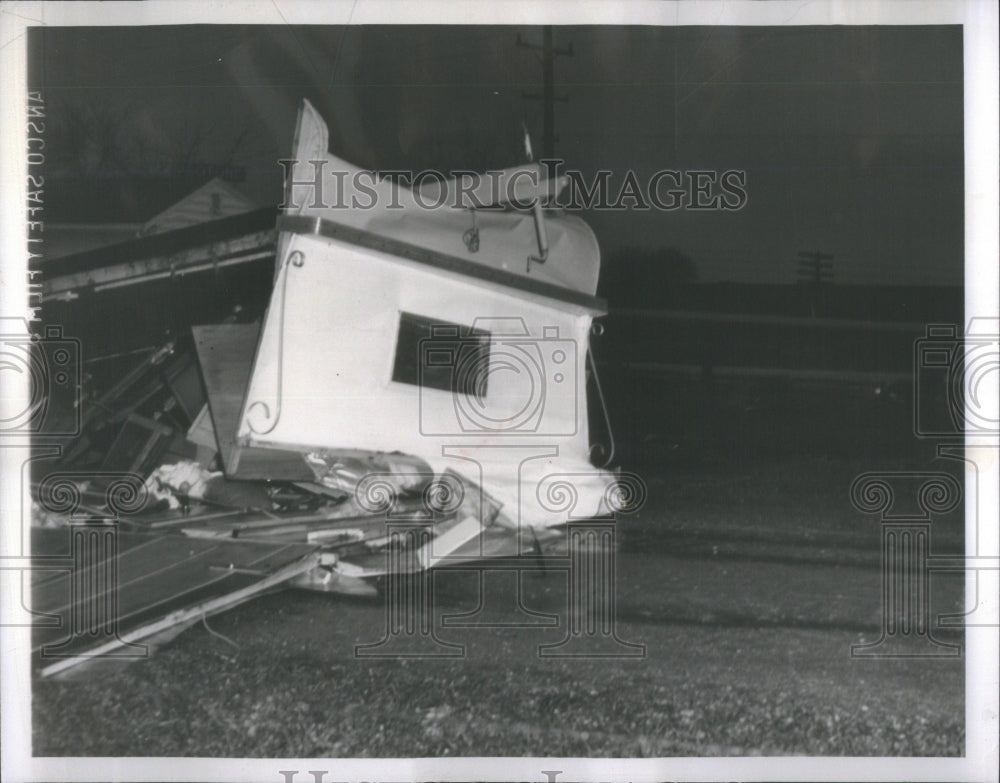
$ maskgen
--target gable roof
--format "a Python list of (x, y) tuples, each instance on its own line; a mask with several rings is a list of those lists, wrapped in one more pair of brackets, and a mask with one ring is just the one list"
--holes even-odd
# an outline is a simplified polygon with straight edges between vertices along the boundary
[(145, 222), (138, 234), (143, 236), (171, 231), (197, 224), (253, 211), (258, 205), (237, 188), (219, 177), (215, 177), (169, 206)]
[(218, 167), (193, 166), (189, 169), (178, 172), (127, 170), (87, 173), (53, 170), (45, 172), (45, 185), (44, 218), (47, 223), (80, 225), (135, 224), (140, 226), (197, 190), (213, 179), (226, 182), (226, 175), (219, 175)]

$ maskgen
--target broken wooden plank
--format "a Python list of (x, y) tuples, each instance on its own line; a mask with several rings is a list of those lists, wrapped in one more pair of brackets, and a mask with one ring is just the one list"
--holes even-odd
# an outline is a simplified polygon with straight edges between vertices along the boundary
[[(135, 639), (161, 631), (190, 618), (193, 611), (210, 613), (227, 607), (313, 567), (318, 562), (317, 547), (308, 544), (229, 540), (205, 541), (174, 535), (155, 535), (120, 532), (112, 525), (75, 525), (63, 530), (32, 531), (32, 553), (52, 562), (52, 577), (32, 585), (32, 611), (38, 616), (33, 636), (33, 649), (43, 651), (43, 656), (64, 659), (46, 668), (51, 674), (68, 667), (67, 660), (84, 660), (125, 648)], [(95, 546), (80, 541), (90, 535), (99, 537)]]
[(236, 441), (236, 434), (260, 328), (259, 323), (209, 325), (192, 327), (197, 352), (207, 395), (210, 413), (225, 473), (231, 478), (312, 481), (316, 477), (299, 452), (264, 448), (239, 446)]
[(264, 259), (273, 258), (276, 237), (274, 229), (275, 211), (272, 206), (253, 212), (204, 223), (170, 232), (143, 237), (65, 257), (49, 259), (33, 266), (43, 273), (43, 298), (47, 300), (77, 289), (104, 288), (232, 265), (253, 262), (263, 263)]
[(201, 408), (187, 432), (186, 436), (188, 440), (197, 445), (214, 450), (218, 449), (214, 428), (207, 403)]
[(102, 471), (138, 474), (145, 477), (154, 469), (169, 446), (169, 441), (176, 434), (172, 428), (161, 423), (134, 413), (129, 413), (101, 465)]
[(189, 526), (193, 523), (208, 524), (218, 522), (224, 519), (230, 520), (234, 517), (243, 516), (245, 512), (238, 509), (214, 511), (202, 514), (184, 514), (179, 510), (174, 510), (170, 516), (148, 520), (129, 517), (128, 521), (147, 529), (160, 531), (170, 528), (178, 528)]
[(359, 526), (373, 527), (383, 531), (386, 519), (384, 515), (369, 515), (345, 517), (330, 516), (329, 514), (312, 514), (248, 520), (202, 528), (196, 527), (183, 528), (182, 532), (188, 536), (204, 538), (244, 538), (249, 536), (260, 537), (283, 535), (300, 535), (304, 542), (309, 531), (345, 529)]
[[(71, 580), (87, 584), (90, 599), (102, 598), (117, 589), (117, 619), (122, 624), (135, 616), (155, 610), (159, 606), (185, 600), (186, 596), (199, 591), (215, 589), (221, 574), (238, 575), (238, 569), (267, 567), (267, 563), (277, 555), (281, 559), (312, 550), (306, 546), (301, 552), (294, 547), (287, 553), (281, 552), (288, 545), (252, 542), (222, 541), (211, 542), (173, 535), (160, 536), (136, 534), (135, 538), (145, 539), (138, 545), (129, 545), (127, 549), (119, 549), (115, 563), (116, 579), (105, 578), (109, 564), (104, 557), (106, 552), (98, 551), (72, 574), (67, 574), (63, 579), (47, 583), (33, 593), (33, 608), (51, 614), (62, 614), (73, 608)], [(132, 539), (131, 534), (119, 533), (118, 538)]]
[(265, 578), (239, 590), (173, 612), (158, 620), (122, 634), (117, 638), (109, 641), (78, 656), (61, 660), (42, 669), (41, 677), (49, 677), (100, 656), (110, 656), (118, 649), (128, 645), (138, 643), (175, 626), (180, 626), (202, 618), (206, 618), (245, 602), (258, 594), (288, 581), (316, 567), (319, 563), (319, 555), (314, 553), (284, 567)]

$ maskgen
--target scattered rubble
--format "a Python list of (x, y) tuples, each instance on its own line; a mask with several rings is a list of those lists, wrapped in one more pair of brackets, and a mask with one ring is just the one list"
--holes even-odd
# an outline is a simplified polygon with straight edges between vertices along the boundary
[[(76, 662), (105, 650), (130, 649), (152, 634), (181, 626), (278, 584), (370, 595), (373, 579), (392, 571), (419, 573), (449, 558), (481, 559), (522, 554), (569, 519), (608, 513), (612, 473), (591, 466), (586, 387), (596, 370), (588, 354), (592, 319), (604, 313), (604, 302), (595, 296), (600, 256), (591, 230), (575, 217), (545, 212), (540, 204), (559, 183), (537, 183), (532, 210), (493, 209), (482, 213), (476, 247), (462, 246), (468, 209), (426, 210), (415, 195), (388, 182), (375, 183), (380, 194), (404, 201), (401, 211), (384, 199), (369, 210), (316, 209), (319, 199), (303, 198), (301, 165), (325, 160), (348, 172), (358, 170), (328, 154), (326, 125), (307, 102), (299, 115), (290, 205), (278, 219), (274, 285), (264, 322), (246, 322), (239, 308), (220, 324), (202, 325), (150, 349), (119, 377), (86, 385), (79, 434), (67, 442), (52, 471), (35, 484), (34, 525), (69, 528), (70, 536), (38, 535), (32, 543), (37, 556), (75, 564), (72, 573), (52, 577), (36, 605), (52, 616), (80, 609), (82, 598), (67, 599), (70, 582), (86, 578), (100, 587), (84, 600), (130, 603), (111, 639), (73, 640)], [(418, 525), (420, 536), (393, 536), (389, 523)], [(53, 643), (44, 627), (37, 635), (39, 649)], [(530, 162), (516, 171), (544, 172)]]

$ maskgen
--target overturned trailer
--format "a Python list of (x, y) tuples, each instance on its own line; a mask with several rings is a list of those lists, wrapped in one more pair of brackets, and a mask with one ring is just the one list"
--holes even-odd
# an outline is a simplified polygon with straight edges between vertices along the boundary
[[(284, 203), (277, 221), (275, 267), (269, 303), (261, 321), (216, 323), (191, 328), (205, 401), (193, 392), (186, 440), (212, 456), (150, 469), (146, 439), (128, 452), (128, 473), (110, 473), (109, 457), (98, 454), (102, 473), (52, 473), (36, 484), (39, 507), (61, 513), (62, 487), (75, 476), (91, 476), (72, 509), (97, 507), (106, 477), (105, 506), (124, 523), (120, 571), (136, 574), (129, 607), (99, 645), (90, 638), (66, 661), (48, 666), (42, 674), (61, 672), (96, 655), (122, 650), (281, 584), (339, 592), (372, 593), (374, 579), (454, 564), (540, 552), (546, 542), (569, 543), (560, 526), (625, 510), (639, 495), (615, 474), (593, 464), (611, 458), (607, 445), (596, 460), (590, 408), (603, 405), (588, 346), (594, 319), (606, 311), (596, 294), (600, 260), (596, 238), (583, 221), (542, 206), (564, 183), (548, 180), (534, 163), (500, 172), (488, 181), (436, 180), (417, 190), (361, 170), (330, 155), (325, 122), (307, 101), (299, 114)], [(56, 616), (78, 609), (64, 597), (71, 574), (48, 581), (37, 605)], [(100, 440), (87, 426), (68, 453), (78, 468)], [(88, 547), (105, 540), (89, 528), (72, 534), (72, 547)], [(123, 481), (135, 501), (120, 514), (111, 501)], [(50, 535), (37, 537), (47, 556), (68, 557)], [(136, 421), (163, 429), (169, 406)], [(53, 641), (42, 627), (35, 636), (39, 650)], [(418, 535), (396, 536), (401, 524), (417, 528)], [(177, 545), (179, 534), (200, 541), (191, 547)], [(235, 572), (250, 582), (225, 586)], [(191, 571), (187, 582), (169, 575)]]
[[(472, 185), (449, 179), (414, 191), (389, 178), (379, 180), (329, 154), (326, 126), (315, 109), (306, 102), (300, 112), (284, 210), (279, 218), (275, 281), (241, 408), (229, 469), (239, 477), (242, 449), (289, 450), (331, 462), (391, 454), (406, 455), (379, 464), (406, 473), (424, 463), (434, 475), (456, 474), (501, 506), (495, 521), (510, 528), (546, 529), (566, 522), (568, 514), (584, 516), (608, 513), (605, 496), (614, 477), (592, 465), (588, 415), (589, 339), (594, 317), (605, 314), (604, 302), (595, 296), (600, 262), (596, 238), (583, 220), (563, 214), (542, 213), (541, 200), (559, 187), (533, 165), (500, 172), (499, 199), (475, 201), (487, 209), (471, 209)], [(552, 493), (572, 492), (573, 505), (553, 501)], [(523, 200), (520, 210), (498, 203), (511, 195)]]

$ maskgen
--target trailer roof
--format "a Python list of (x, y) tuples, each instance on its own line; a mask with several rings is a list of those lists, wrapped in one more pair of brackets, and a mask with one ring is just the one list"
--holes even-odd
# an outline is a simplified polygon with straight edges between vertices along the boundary
[[(412, 189), (398, 178), (381, 177), (342, 160), (328, 152), (328, 128), (311, 103), (304, 101), (300, 110), (286, 190), (285, 214), (314, 217), (503, 272), (591, 296), (596, 293), (601, 255), (595, 235), (585, 221), (556, 209), (543, 210), (542, 225), (548, 251), (543, 262), (535, 215), (527, 204), (504, 208), (501, 203), (482, 209), (463, 208), (465, 202), (451, 197), (463, 190), (454, 181), (428, 181), (433, 186)], [(531, 166), (496, 173), (518, 180), (498, 183), (501, 191), (515, 190), (522, 199)], [(540, 177), (533, 189), (543, 192), (557, 185)]]

